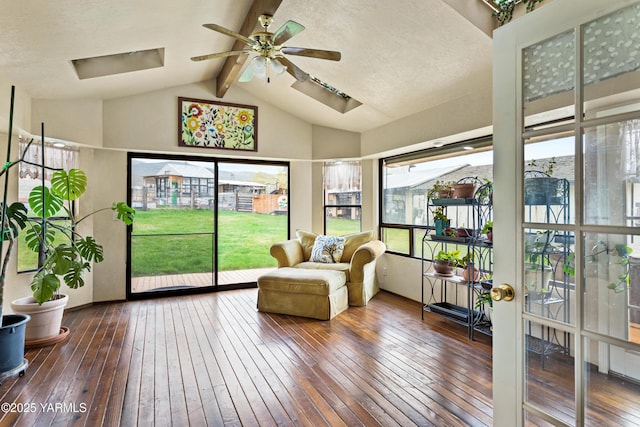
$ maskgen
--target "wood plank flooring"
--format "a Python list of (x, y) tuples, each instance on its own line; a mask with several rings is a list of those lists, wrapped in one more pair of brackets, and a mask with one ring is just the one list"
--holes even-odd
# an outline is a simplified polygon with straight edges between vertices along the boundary
[[(194, 273), (190, 274), (183, 274), (135, 277), (131, 279), (131, 289), (133, 293), (137, 293), (161, 290), (164, 288), (193, 287), (208, 287), (212, 286), (213, 280), (212, 273)], [(257, 282), (258, 277), (264, 274), (274, 271), (276, 267), (260, 268), (222, 271), (218, 272), (218, 285), (224, 285)]]
[[(67, 342), (26, 352), (30, 364), (24, 377), (11, 377), (0, 386), (0, 402), (13, 404), (14, 411), (0, 411), (0, 426), (98, 425), (115, 426), (262, 426), (285, 425), (312, 426), (399, 426), (422, 425), (449, 426), (483, 426), (492, 424), (491, 344), (489, 337), (479, 336), (477, 341), (467, 341), (465, 328), (428, 313), (420, 321), (420, 304), (383, 291), (365, 307), (352, 307), (329, 322), (256, 312), (256, 288), (206, 294), (121, 303), (99, 304), (65, 314), (64, 322), (72, 331)], [(622, 424), (639, 421), (637, 403), (638, 389), (620, 388), (606, 376), (596, 374), (589, 380), (600, 386), (608, 383), (601, 401), (593, 396), (595, 419)], [(571, 386), (550, 390), (539, 384), (546, 397), (560, 408), (571, 396)], [(552, 371), (554, 384), (570, 384)]]

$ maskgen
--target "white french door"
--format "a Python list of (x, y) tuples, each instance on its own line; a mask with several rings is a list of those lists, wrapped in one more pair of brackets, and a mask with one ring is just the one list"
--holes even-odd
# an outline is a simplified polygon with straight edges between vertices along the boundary
[(640, 367), (640, 273), (640, 65), (640, 3), (636, 0), (554, 0), (494, 32), (494, 284), (510, 284), (516, 290), (513, 302), (496, 302), (494, 308), (494, 424), (498, 426), (544, 425), (640, 425)]

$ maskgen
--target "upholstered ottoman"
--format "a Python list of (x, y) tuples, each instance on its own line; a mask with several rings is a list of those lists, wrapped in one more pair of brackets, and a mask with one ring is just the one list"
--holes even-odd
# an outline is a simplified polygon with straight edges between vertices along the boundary
[(345, 284), (346, 278), (342, 271), (306, 269), (285, 267), (258, 277), (258, 297), (257, 306), (259, 311), (313, 318), (323, 320), (329, 320), (348, 308), (348, 291)]

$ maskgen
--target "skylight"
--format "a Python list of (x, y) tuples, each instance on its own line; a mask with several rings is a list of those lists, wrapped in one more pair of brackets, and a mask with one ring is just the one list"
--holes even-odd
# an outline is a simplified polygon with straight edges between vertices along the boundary
[(135, 51), (115, 54), (95, 57), (91, 57), (71, 60), (71, 61), (80, 80), (135, 71), (150, 69), (164, 66), (164, 48), (156, 48), (147, 50)]

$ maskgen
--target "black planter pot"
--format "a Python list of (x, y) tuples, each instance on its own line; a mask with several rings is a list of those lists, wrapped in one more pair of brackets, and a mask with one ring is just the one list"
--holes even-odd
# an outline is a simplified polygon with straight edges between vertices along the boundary
[(24, 361), (24, 356), (25, 334), (26, 323), (30, 320), (30, 316), (22, 314), (12, 314), (2, 316), (2, 325), (0, 328), (0, 379), (4, 373), (14, 370), (22, 365)]

